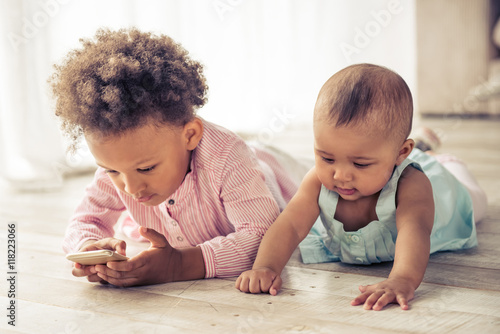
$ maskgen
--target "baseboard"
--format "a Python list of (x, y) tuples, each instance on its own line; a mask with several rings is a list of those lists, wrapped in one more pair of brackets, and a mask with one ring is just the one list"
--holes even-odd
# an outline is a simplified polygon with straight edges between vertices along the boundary
[(480, 113), (458, 113), (449, 111), (451, 112), (420, 112), (419, 114), (422, 118), (433, 119), (477, 119), (496, 120), (500, 120), (500, 114)]

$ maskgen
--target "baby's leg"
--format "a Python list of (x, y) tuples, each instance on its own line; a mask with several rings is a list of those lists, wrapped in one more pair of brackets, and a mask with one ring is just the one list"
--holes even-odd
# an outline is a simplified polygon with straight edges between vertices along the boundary
[(475, 222), (478, 222), (485, 217), (487, 209), (487, 198), (483, 189), (481, 189), (475, 178), (470, 172), (462, 161), (452, 155), (446, 154), (432, 154), (436, 159), (453, 175), (466, 187), (471, 197), (473, 206)]

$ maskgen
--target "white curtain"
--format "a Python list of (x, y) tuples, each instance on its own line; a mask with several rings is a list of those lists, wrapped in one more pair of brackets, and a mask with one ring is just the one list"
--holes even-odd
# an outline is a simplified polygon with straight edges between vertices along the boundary
[(79, 46), (79, 38), (93, 36), (99, 27), (117, 28), (135, 26), (142, 30), (168, 34), (190, 51), (192, 57), (205, 65), (205, 72), (210, 88), (209, 103), (198, 113), (203, 117), (233, 130), (258, 133), (263, 140), (269, 140), (273, 132), (281, 131), (293, 123), (310, 122), (317, 92), (326, 79), (340, 69), (352, 63), (367, 62), (376, 63), (394, 69), (404, 77), (413, 91), (415, 86), (415, 53), (414, 0), (153, 0), (0, 0), (0, 160), (0, 175), (3, 182), (15, 188), (26, 189), (46, 189), (61, 185), (63, 173), (92, 167), (92, 158), (84, 148), (71, 158), (65, 155), (65, 145), (54, 116), (47, 80), (52, 71), (52, 64), (60, 62), (69, 50)]

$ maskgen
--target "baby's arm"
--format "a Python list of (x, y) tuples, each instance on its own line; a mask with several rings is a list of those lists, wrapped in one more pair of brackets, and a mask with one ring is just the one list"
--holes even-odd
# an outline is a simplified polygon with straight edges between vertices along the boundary
[(260, 245), (256, 259), (252, 269), (241, 274), (235, 283), (235, 287), (241, 291), (254, 293), (267, 292), (276, 295), (281, 286), (281, 280), (280, 275), (291, 255), (300, 242), (306, 237), (319, 214), (318, 198), (321, 186), (321, 184), (316, 174), (315, 168), (312, 168), (305, 177), (296, 194), (285, 209), (271, 226), (264, 236)]
[(396, 221), (398, 233), (396, 243), (394, 264), (388, 279), (378, 284), (360, 287), (361, 294), (350, 303), (354, 305), (364, 304), (364, 309), (380, 310), (389, 303), (398, 303), (404, 311), (408, 309), (408, 301), (414, 297), (414, 292), (422, 281), (426, 268), (430, 251), (430, 237), (434, 220), (434, 205), (432, 189), (430, 182), (424, 173), (412, 168), (406, 168), (400, 179), (396, 196), (397, 205), (396, 216)]

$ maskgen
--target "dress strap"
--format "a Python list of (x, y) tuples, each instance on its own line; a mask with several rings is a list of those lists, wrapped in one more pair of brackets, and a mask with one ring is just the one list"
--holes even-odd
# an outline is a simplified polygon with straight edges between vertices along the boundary
[(392, 175), (390, 179), (387, 183), (382, 190), (380, 194), (377, 202), (376, 209), (377, 216), (379, 221), (384, 222), (393, 221), (395, 220), (396, 198), (397, 189), (399, 180), (404, 170), (410, 165), (420, 170), (422, 170), (419, 164), (411, 159), (407, 158), (400, 165), (395, 167), (393, 171)]

